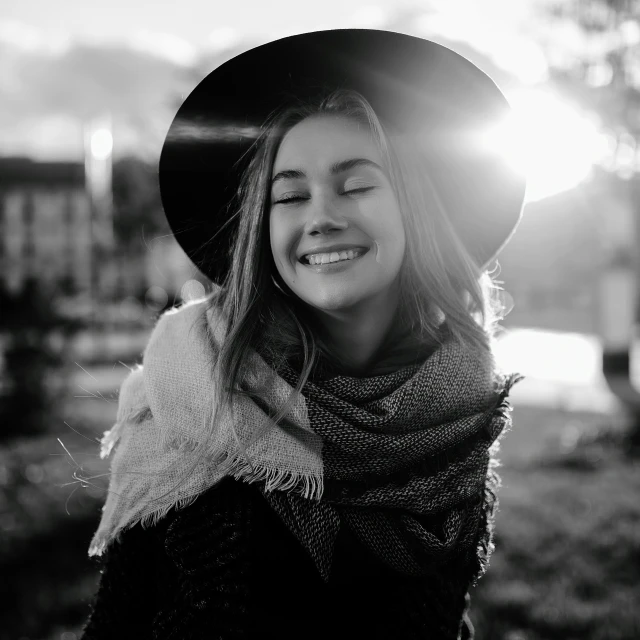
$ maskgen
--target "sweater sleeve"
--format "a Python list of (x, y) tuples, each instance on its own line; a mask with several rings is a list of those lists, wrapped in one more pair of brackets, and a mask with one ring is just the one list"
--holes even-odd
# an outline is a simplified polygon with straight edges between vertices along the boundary
[(151, 639), (153, 618), (156, 611), (155, 575), (157, 554), (156, 545), (157, 532), (152, 529), (143, 529), (139, 524), (122, 532), (120, 540), (114, 542), (99, 560), (100, 576), (98, 588), (91, 605), (91, 613), (80, 637), (84, 640), (95, 640), (119, 638), (135, 638), (139, 640)]

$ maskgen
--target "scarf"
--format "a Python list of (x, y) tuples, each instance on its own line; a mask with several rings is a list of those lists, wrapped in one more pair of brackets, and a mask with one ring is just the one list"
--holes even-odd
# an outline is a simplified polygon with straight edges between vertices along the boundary
[[(286, 362), (272, 363), (252, 349), (242, 388), (249, 393), (236, 396), (232, 409), (220, 413), (212, 431), (208, 426), (211, 415), (211, 388), (218, 383), (212, 363), (227, 330), (223, 317), (202, 299), (165, 313), (157, 322), (144, 353), (143, 362), (128, 375), (120, 390), (116, 425), (101, 438), (100, 458), (112, 456), (108, 491), (99, 525), (90, 544), (89, 556), (99, 555), (126, 529), (139, 522), (144, 526), (155, 524), (173, 508), (182, 509), (227, 475), (257, 484), (265, 498), (312, 557), (323, 580), (329, 581), (334, 544), (341, 527), (347, 525), (361, 542), (393, 569), (408, 575), (426, 575), (447, 562), (472, 560), (475, 580), (484, 572), (492, 549), (492, 527), (499, 479), (495, 471), (498, 438), (511, 424), (508, 394), (512, 385), (523, 378), (518, 374), (505, 375), (495, 370), (489, 357), (481, 359), (448, 338), (421, 363), (385, 374), (361, 378), (339, 375), (309, 379), (282, 424), (271, 424), (257, 441), (250, 441), (294, 390), (300, 372)], [(206, 455), (177, 488), (190, 452), (205, 442)], [(252, 465), (240, 454), (232, 425), (251, 458)]]

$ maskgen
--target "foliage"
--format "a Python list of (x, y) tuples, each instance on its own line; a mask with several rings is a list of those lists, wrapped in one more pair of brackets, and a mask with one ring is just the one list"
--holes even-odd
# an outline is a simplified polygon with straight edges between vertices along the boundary
[(45, 284), (29, 278), (17, 294), (0, 285), (0, 350), (0, 370), (2, 374), (0, 389), (0, 440), (37, 433), (45, 431), (55, 417), (55, 404), (56, 382), (60, 382), (64, 349), (67, 339), (82, 325), (79, 321), (64, 316), (56, 307), (57, 291), (47, 289)]
[[(635, 0), (580, 0), (576, 2), (552, 2), (546, 8), (551, 19), (550, 32), (556, 29), (560, 36), (548, 39), (547, 50), (552, 82), (584, 107), (596, 112), (602, 119), (604, 125), (609, 127), (619, 134), (629, 133), (637, 137), (640, 133), (640, 34), (638, 30), (638, 20), (640, 16), (640, 3)], [(567, 46), (567, 39), (572, 43)]]
[[(472, 617), (480, 640), (627, 640), (640, 637), (640, 612), (632, 605), (640, 598), (640, 505), (637, 500), (640, 484), (637, 462), (625, 455), (617, 436), (609, 438), (582, 436), (570, 448), (563, 450), (557, 444), (536, 459), (521, 451), (519, 463), (507, 465), (501, 472), (500, 509), (497, 519), (496, 548), (489, 571), (472, 594)], [(521, 410), (516, 422), (517, 429), (540, 435), (545, 423), (557, 422), (554, 411)], [(601, 425), (599, 432), (612, 433), (611, 428)], [(518, 433), (509, 436), (517, 440)]]
[(140, 158), (130, 156), (115, 161), (113, 167), (113, 177), (112, 182), (114, 210), (114, 229), (117, 245), (127, 250), (139, 250), (144, 247), (145, 239), (154, 235), (171, 233), (162, 210), (156, 167)]

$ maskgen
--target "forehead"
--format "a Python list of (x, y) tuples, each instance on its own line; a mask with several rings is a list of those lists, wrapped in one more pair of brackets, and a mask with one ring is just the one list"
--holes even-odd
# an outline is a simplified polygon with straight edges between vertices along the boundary
[(381, 155), (368, 127), (353, 119), (341, 116), (320, 115), (310, 117), (297, 124), (286, 133), (279, 147), (274, 164), (273, 173), (288, 169), (319, 170), (327, 170), (335, 162), (349, 158), (358, 157), (367, 158), (381, 165)]

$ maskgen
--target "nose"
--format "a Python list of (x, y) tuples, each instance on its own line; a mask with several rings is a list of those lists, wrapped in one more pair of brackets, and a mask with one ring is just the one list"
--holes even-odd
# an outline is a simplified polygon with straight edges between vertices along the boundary
[(309, 216), (305, 226), (305, 232), (310, 235), (322, 234), (334, 230), (342, 230), (348, 227), (348, 222), (340, 210), (339, 204), (332, 198), (326, 195), (319, 196), (312, 200), (311, 206), (308, 208)]

